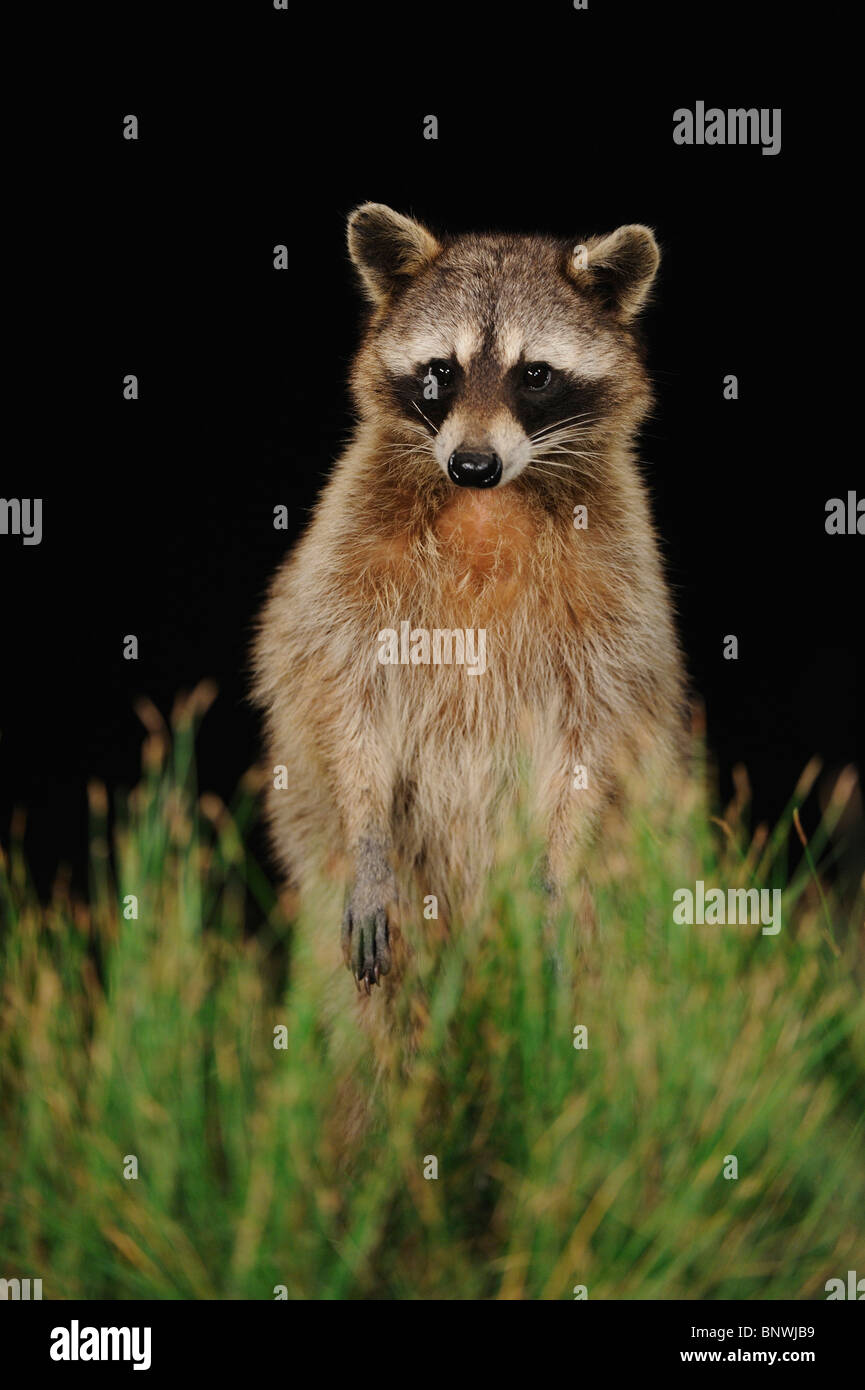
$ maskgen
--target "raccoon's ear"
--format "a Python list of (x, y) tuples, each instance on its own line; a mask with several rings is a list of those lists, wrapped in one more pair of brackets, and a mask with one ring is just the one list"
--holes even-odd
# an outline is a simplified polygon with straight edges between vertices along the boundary
[(419, 223), (381, 204), (365, 203), (353, 211), (348, 220), (348, 241), (349, 251), (369, 298), (375, 303), (380, 302), (419, 271), (439, 253), (441, 247), (429, 231)]
[(585, 244), (568, 249), (567, 273), (579, 288), (600, 296), (604, 303), (626, 320), (635, 316), (645, 303), (660, 262), (660, 252), (653, 233), (648, 227), (638, 224), (624, 225), (608, 236), (592, 238)]

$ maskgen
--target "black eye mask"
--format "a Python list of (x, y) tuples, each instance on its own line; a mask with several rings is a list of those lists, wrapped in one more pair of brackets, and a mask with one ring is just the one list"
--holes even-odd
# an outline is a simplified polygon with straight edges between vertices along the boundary
[(579, 378), (567, 372), (553, 369), (548, 386), (541, 390), (533, 390), (525, 384), (526, 364), (519, 363), (508, 372), (503, 388), (504, 401), (527, 435), (532, 436), (540, 430), (562, 424), (575, 429), (582, 425), (586, 427), (607, 409), (611, 402), (609, 383), (604, 379)]

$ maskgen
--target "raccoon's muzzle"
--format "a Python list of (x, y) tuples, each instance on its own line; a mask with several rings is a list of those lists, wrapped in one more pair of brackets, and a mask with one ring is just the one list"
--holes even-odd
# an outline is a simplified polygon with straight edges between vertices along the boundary
[(468, 452), (455, 451), (450, 457), (448, 463), (448, 475), (455, 484), (462, 487), (485, 488), (493, 487), (500, 481), (502, 474), (502, 461), (496, 453)]

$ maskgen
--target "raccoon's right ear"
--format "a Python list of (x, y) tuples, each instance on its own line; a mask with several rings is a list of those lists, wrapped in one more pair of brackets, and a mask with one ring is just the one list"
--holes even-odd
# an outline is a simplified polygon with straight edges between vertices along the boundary
[(373, 303), (379, 303), (434, 259), (442, 248), (429, 231), (418, 222), (404, 216), (381, 204), (365, 203), (353, 211), (348, 220), (348, 244), (351, 257), (360, 275), (365, 291)]

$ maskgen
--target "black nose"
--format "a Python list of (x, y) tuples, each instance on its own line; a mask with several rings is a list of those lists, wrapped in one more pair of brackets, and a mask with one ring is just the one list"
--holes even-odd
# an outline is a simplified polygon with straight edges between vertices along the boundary
[(495, 486), (500, 480), (502, 473), (502, 464), (500, 458), (495, 453), (467, 452), (453, 452), (448, 463), (448, 472), (452, 481), (459, 486), (465, 487), (484, 488)]

